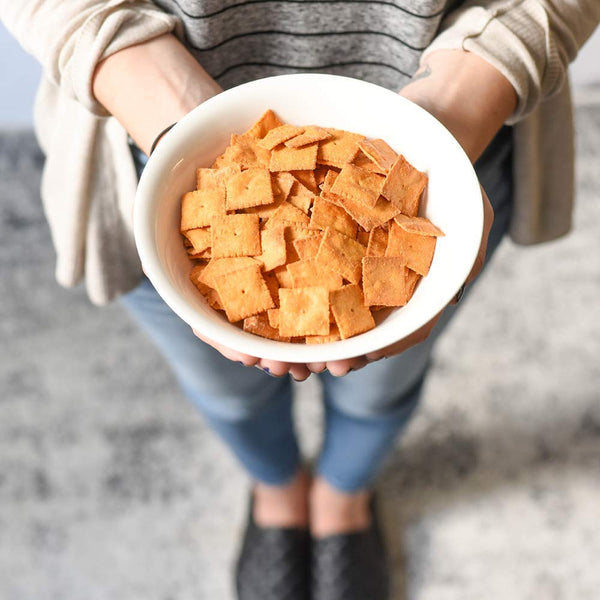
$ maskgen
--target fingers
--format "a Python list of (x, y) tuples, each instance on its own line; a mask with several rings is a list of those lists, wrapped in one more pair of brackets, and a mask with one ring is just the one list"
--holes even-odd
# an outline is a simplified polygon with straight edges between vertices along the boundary
[(365, 356), (336, 361), (330, 361), (326, 363), (327, 369), (332, 376), (339, 377), (343, 376), (351, 371), (355, 371), (360, 369), (367, 365), (369, 362)]

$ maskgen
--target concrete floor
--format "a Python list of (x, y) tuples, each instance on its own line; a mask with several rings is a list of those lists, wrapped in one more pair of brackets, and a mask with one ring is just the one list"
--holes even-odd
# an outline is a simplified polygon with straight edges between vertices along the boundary
[[(227, 600), (231, 598), (230, 568), (243, 518), (248, 481), (179, 392), (157, 354), (117, 305), (98, 310), (87, 303), (83, 289), (64, 291), (53, 281), (53, 251), (38, 196), (41, 156), (30, 133), (0, 135), (0, 596), (1, 600)], [(432, 375), (426, 387), (422, 407), (385, 471), (381, 483), (384, 511), (396, 569), (396, 600), (596, 600), (600, 594), (600, 385), (600, 105), (592, 104), (578, 108), (578, 203), (574, 233), (558, 242), (524, 249), (506, 242), (439, 345)], [(317, 449), (320, 431), (319, 391), (311, 381), (301, 386), (297, 408), (304, 449), (309, 455)]]

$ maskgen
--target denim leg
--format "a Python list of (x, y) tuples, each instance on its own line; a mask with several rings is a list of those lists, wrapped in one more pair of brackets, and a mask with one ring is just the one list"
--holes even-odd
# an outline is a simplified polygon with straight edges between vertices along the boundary
[[(337, 378), (326, 372), (321, 375), (327, 410), (326, 438), (319, 461), (319, 471), (333, 485), (345, 490), (356, 490), (369, 485), (393, 447), (397, 436), (407, 424), (417, 405), (424, 380), (431, 361), (431, 354), (436, 341), (458, 309), (458, 305), (446, 308), (433, 331), (425, 341), (394, 357), (373, 363), (356, 372)], [(497, 137), (475, 167), (479, 178), (489, 196), (495, 212), (494, 224), (489, 237), (486, 266), (508, 228), (512, 206), (511, 145), (510, 132), (506, 127)]]
[(293, 425), (291, 408), (292, 402), (291, 384), (289, 378), (272, 378), (258, 369), (245, 367), (227, 359), (210, 346), (195, 337), (189, 326), (179, 319), (163, 301), (148, 280), (144, 279), (140, 286), (122, 298), (121, 303), (153, 341), (172, 369), (183, 391), (199, 409), (211, 427), (216, 431), (255, 479), (271, 484), (283, 484), (295, 474), (300, 462), (299, 452)]

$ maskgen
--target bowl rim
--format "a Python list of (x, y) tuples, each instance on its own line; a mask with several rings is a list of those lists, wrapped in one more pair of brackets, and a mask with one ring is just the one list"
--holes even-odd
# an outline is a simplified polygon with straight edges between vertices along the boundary
[[(462, 148), (445, 126), (423, 108), (394, 92), (373, 83), (344, 76), (318, 73), (300, 73), (261, 78), (226, 90), (200, 104), (180, 119), (162, 139), (149, 159), (139, 181), (134, 202), (133, 214), (135, 243), (146, 275), (164, 301), (174, 312), (194, 329), (201, 331), (204, 336), (234, 350), (262, 358), (293, 363), (319, 362), (345, 359), (373, 352), (404, 339), (423, 326), (450, 302), (469, 274), (476, 259), (483, 232), (483, 203), (473, 203), (476, 207), (471, 217), (474, 221), (474, 230), (481, 232), (476, 245), (472, 239), (469, 261), (465, 261), (456, 285), (435, 303), (439, 309), (427, 318), (416, 319), (409, 331), (399, 336), (389, 334), (385, 335), (380, 327), (347, 339), (325, 344), (298, 344), (275, 341), (244, 332), (237, 326), (224, 320), (222, 325), (205, 318), (182, 297), (171, 282), (156, 247), (151, 215), (157, 202), (152, 200), (160, 176), (172, 170), (178, 155), (177, 149), (187, 135), (195, 120), (201, 120), (202, 115), (218, 109), (218, 105), (226, 98), (237, 95), (242, 99), (245, 92), (274, 85), (298, 84), (307, 85), (338, 85), (349, 90), (353, 86), (370, 88), (377, 93), (394, 95), (398, 102), (428, 120), (455, 150), (464, 167), (472, 188), (468, 193), (477, 193), (481, 199), (481, 190), (473, 166)], [(376, 341), (377, 336), (385, 341)]]

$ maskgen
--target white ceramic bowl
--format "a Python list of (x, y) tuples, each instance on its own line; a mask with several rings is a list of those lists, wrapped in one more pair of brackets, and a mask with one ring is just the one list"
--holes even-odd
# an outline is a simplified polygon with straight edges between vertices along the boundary
[[(230, 89), (207, 101), (186, 115), (163, 139), (149, 160), (141, 178), (135, 199), (134, 220), (135, 239), (145, 272), (166, 303), (190, 326), (223, 345), (254, 356), (290, 362), (308, 362), (334, 360), (358, 356), (387, 346), (407, 336), (435, 316), (454, 296), (471, 270), (480, 244), (483, 224), (482, 200), (477, 178), (469, 160), (452, 135), (426, 111), (391, 91), (369, 83), (344, 77), (320, 74), (298, 74), (265, 78)], [(190, 264), (179, 233), (181, 195), (195, 188), (196, 167), (210, 165), (229, 143), (230, 134), (244, 132), (268, 108), (273, 109), (283, 121), (298, 125), (315, 124), (357, 132), (371, 138), (382, 138), (417, 168), (428, 173), (429, 181), (422, 212), (446, 233), (445, 237), (439, 238), (429, 274), (420, 282), (413, 297), (406, 306), (395, 310), (373, 330), (346, 340), (320, 345), (295, 344), (272, 341), (244, 332), (208, 306), (189, 279)]]

